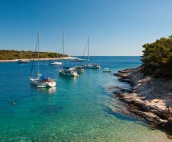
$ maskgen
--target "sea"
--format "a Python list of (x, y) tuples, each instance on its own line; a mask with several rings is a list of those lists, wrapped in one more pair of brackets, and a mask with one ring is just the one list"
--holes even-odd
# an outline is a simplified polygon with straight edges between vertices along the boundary
[[(0, 63), (0, 142), (166, 142), (171, 141), (170, 136), (163, 131), (150, 125), (143, 120), (137, 117), (132, 117), (128, 114), (121, 112), (127, 111), (124, 104), (112, 95), (115, 90), (115, 87), (130, 88), (129, 84), (119, 82), (117, 77), (112, 74), (124, 69), (136, 67), (141, 65), (140, 56), (98, 56), (94, 57), (90, 57), (90, 62), (100, 64), (101, 68), (99, 69), (85, 69), (85, 72), (78, 77), (69, 77), (59, 76), (58, 72), (59, 66), (51, 66), (48, 61), (40, 61), (40, 70), (41, 74), (53, 77), (56, 79), (57, 87), (49, 88), (38, 88), (30, 84), (29, 78), (32, 66), (32, 62), (25, 64), (20, 64), (13, 62)], [(66, 61), (63, 63), (69, 66), (74, 66), (84, 64), (79, 62), (77, 63)], [(112, 69), (112, 73), (104, 73), (102, 69), (107, 68)], [(33, 69), (36, 73), (37, 64), (33, 64)]]

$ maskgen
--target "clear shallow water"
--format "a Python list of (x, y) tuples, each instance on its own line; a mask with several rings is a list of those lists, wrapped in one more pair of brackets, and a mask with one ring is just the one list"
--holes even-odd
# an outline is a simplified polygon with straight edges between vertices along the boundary
[[(129, 85), (118, 82), (117, 78), (111, 74), (126, 68), (139, 66), (141, 64), (139, 57), (91, 57), (90, 61), (100, 64), (102, 68), (99, 70), (85, 70), (85, 73), (78, 78), (60, 77), (57, 72), (57, 67), (53, 66), (49, 66), (48, 61), (41, 61), (40, 69), (42, 74), (51, 75), (57, 79), (57, 86), (54, 88), (37, 88), (31, 85), (28, 78), (31, 67), (31, 63), (27, 64), (7, 63), (0, 63), (0, 110), (0, 141), (9, 141), (16, 142), (14, 141), (41, 142), (53, 141), (66, 142), (110, 142), (151, 142), (167, 142), (172, 140), (167, 138), (166, 134), (158, 130), (149, 128), (143, 123), (136, 119), (131, 118), (118, 113), (117, 112), (119, 102), (113, 98), (109, 88), (115, 86), (129, 87)], [(110, 68), (114, 71), (111, 73), (103, 73), (102, 70), (106, 67)], [(12, 105), (11, 101), (15, 99), (16, 105)], [(75, 65), (75, 63), (71, 63), (70, 64)]]

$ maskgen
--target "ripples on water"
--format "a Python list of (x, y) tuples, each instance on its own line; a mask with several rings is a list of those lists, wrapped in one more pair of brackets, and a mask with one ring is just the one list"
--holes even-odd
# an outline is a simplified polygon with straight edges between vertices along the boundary
[[(131, 142), (157, 142), (170, 141), (165, 134), (159, 130), (154, 129), (150, 129), (142, 122), (127, 115), (123, 115), (120, 111), (125, 111), (122, 103), (112, 97), (112, 89), (108, 89), (115, 86), (124, 87), (129, 87), (129, 86), (118, 81), (116, 77), (112, 75), (119, 70), (131, 67), (135, 67), (140, 65), (139, 57), (91, 57), (91, 62), (100, 63), (102, 68), (99, 70), (85, 70), (85, 73), (78, 78), (60, 77), (57, 72), (57, 67), (49, 65), (48, 61), (41, 61), (40, 69), (43, 74), (51, 75), (57, 79), (57, 86), (53, 88), (37, 88), (31, 85), (28, 78), (30, 73), (31, 63), (27, 64), (7, 63), (0, 63), (1, 70), (0, 71), (0, 79), (1, 77), (0, 87), (0, 141), (13, 141), (43, 142), (51, 141), (58, 142), (56, 141), (63, 142), (65, 141), (70, 142), (97, 142), (122, 142), (126, 141)], [(112, 69), (113, 73), (103, 73), (102, 70), (107, 67)], [(15, 105), (11, 102), (15, 100)], [(70, 64), (75, 65), (75, 63), (71, 63)]]

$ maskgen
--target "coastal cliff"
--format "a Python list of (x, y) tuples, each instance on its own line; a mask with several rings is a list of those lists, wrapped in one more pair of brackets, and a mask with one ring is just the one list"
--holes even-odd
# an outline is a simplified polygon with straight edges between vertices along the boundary
[(151, 76), (145, 76), (141, 73), (142, 69), (142, 67), (138, 67), (136, 68), (126, 69), (122, 71), (118, 71), (118, 73), (113, 74), (118, 77), (119, 81), (126, 82), (130, 84), (131, 85), (131, 89), (130, 90), (123, 88), (117, 89), (120, 91), (114, 92), (114, 96), (119, 99), (125, 102), (126, 106), (129, 111), (138, 115), (152, 123), (156, 125), (166, 129), (171, 132), (172, 132), (172, 79), (166, 78), (155, 78)]

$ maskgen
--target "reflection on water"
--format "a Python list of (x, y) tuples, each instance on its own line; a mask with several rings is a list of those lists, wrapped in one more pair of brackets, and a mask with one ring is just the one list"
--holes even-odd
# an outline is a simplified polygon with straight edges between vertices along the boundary
[(48, 89), (48, 92), (51, 93), (55, 93), (56, 91), (56, 87), (52, 87)]
[(56, 87), (52, 87), (50, 88), (35, 88), (39, 91), (38, 92), (48, 93), (48, 95), (52, 95), (56, 93)]
[(52, 87), (50, 88), (38, 88), (37, 87), (38, 91), (43, 92), (45, 92), (49, 94), (50, 95), (55, 94), (56, 90), (56, 87)]

